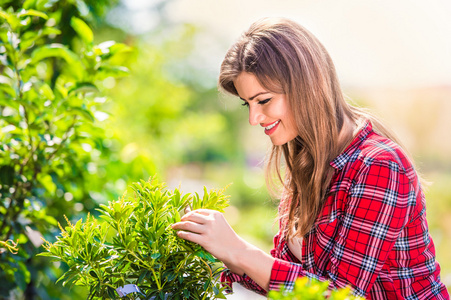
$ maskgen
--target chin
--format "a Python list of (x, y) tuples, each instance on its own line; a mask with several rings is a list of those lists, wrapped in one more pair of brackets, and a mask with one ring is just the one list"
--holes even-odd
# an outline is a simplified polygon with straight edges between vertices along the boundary
[(288, 142), (290, 141), (271, 140), (272, 144), (275, 146), (281, 146), (287, 143)]
[(284, 145), (293, 140), (297, 137), (296, 136), (292, 138), (282, 139), (271, 139), (272, 144), (275, 146), (280, 146)]

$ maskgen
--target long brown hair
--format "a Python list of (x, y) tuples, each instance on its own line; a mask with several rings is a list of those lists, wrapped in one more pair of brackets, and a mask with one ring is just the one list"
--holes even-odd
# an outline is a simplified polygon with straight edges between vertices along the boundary
[[(396, 141), (395, 137), (376, 119), (361, 109), (350, 105), (346, 102), (338, 80), (333, 62), (323, 45), (308, 31), (300, 25), (290, 20), (282, 18), (267, 18), (255, 22), (227, 52), (221, 66), (218, 86), (222, 89), (234, 95), (239, 96), (233, 82), (241, 72), (246, 72), (254, 74), (262, 86), (272, 92), (285, 94), (295, 119), (298, 135), (295, 139), (281, 146), (273, 146), (268, 158), (266, 174), (267, 184), (271, 191), (274, 186), (271, 174), (276, 174), (283, 188), (284, 194), (282, 198), (280, 216), (283, 226), (282, 231), (288, 238), (305, 235), (313, 225), (321, 209), (327, 188), (334, 172), (329, 164), (343, 149), (343, 144), (339, 145), (338, 138), (346, 117), (354, 123), (368, 118), (378, 132)], [(281, 175), (282, 155), (285, 160), (285, 174)], [(348, 133), (344, 140), (350, 141), (353, 133)]]

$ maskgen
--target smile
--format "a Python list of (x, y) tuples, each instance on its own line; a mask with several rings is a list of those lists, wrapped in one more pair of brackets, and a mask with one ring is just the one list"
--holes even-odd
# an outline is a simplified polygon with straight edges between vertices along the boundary
[(269, 130), (275, 127), (280, 121), (279, 119), (278, 121), (277, 121), (270, 125), (266, 127), (265, 126), (265, 130)]
[(273, 133), (277, 128), (277, 127), (280, 122), (280, 120), (277, 121), (269, 125), (264, 127), (265, 129), (265, 134), (269, 135)]

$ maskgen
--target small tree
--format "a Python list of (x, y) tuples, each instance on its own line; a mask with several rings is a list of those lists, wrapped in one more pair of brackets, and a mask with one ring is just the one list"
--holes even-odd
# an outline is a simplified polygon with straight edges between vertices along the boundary
[(69, 21), (78, 38), (77, 52), (65, 45), (53, 42), (61, 32), (58, 28), (58, 15), (50, 14), (32, 8), (35, 1), (26, 1), (23, 8), (15, 10), (11, 7), (6, 10), (0, 9), (0, 242), (0, 298), (9, 297), (12, 290), (25, 292), (26, 298), (32, 298), (37, 271), (49, 267), (33, 257), (41, 243), (41, 235), (57, 224), (56, 219), (62, 211), (73, 210), (74, 204), (67, 202), (76, 196), (77, 188), (70, 179), (82, 179), (91, 157), (91, 149), (99, 148), (102, 132), (95, 122), (97, 116), (101, 115), (100, 106), (105, 100), (101, 95), (97, 86), (99, 80), (126, 74), (128, 70), (117, 64), (119, 56), (130, 50), (127, 46), (113, 42), (106, 42), (95, 46), (91, 28), (80, 18), (72, 17)]

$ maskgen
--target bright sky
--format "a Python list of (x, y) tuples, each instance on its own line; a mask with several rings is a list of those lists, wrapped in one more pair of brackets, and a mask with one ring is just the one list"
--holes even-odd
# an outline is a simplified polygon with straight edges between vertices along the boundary
[[(364, 0), (284, 0), (273, 1), (253, 0), (173, 0), (167, 8), (167, 12), (172, 20), (179, 22), (187, 21), (197, 24), (204, 30), (198, 41), (199, 55), (204, 57), (204, 68), (217, 73), (221, 61), (227, 49), (252, 22), (262, 17), (271, 16), (281, 16), (290, 18), (298, 22), (314, 33), (328, 49), (335, 63), (342, 83), (348, 86), (389, 86), (398, 87), (451, 86), (451, 0), (380, 0), (376, 1)], [(138, 6), (144, 0), (128, 0)]]

